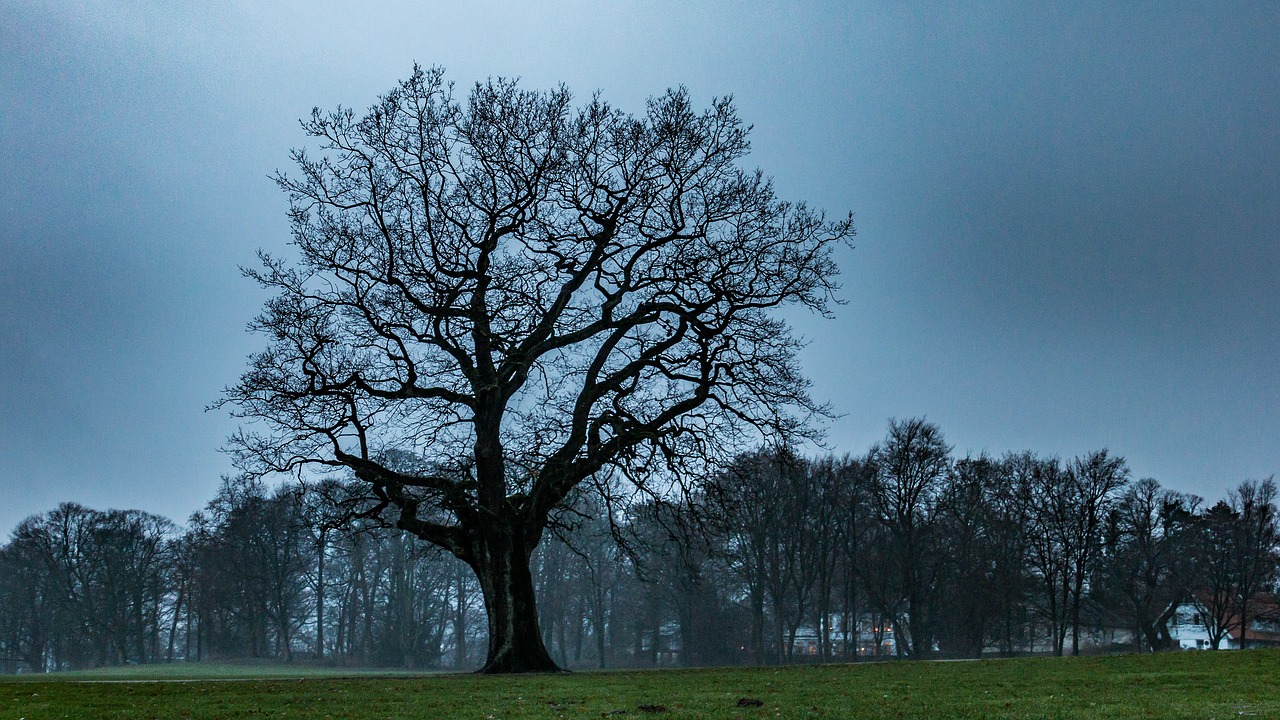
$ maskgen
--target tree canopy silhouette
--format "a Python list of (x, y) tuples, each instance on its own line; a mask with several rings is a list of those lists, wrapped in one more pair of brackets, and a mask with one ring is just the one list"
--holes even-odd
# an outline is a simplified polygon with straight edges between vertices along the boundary
[(528, 562), (552, 514), (583, 481), (607, 472), (652, 492), (710, 474), (705, 466), (765, 437), (795, 437), (825, 408), (811, 398), (795, 357), (800, 343), (774, 311), (791, 304), (829, 315), (837, 272), (832, 250), (853, 237), (852, 216), (831, 222), (819, 212), (777, 199), (770, 180), (737, 164), (749, 152), (748, 133), (729, 98), (697, 111), (682, 88), (651, 99), (639, 118), (616, 110), (596, 95), (577, 108), (567, 88), (532, 92), (505, 78), (477, 84), (462, 103), (440, 69), (415, 70), (364, 114), (314, 111), (301, 125), (318, 147), (293, 152), (297, 174), (277, 173), (276, 182), (289, 196), (295, 263), (260, 252), (263, 267), (245, 272), (275, 294), (251, 327), (269, 340), (220, 402), (249, 423), (230, 442), (240, 464), (253, 472), (289, 472), (317, 466), (351, 469), (399, 527), (451, 551), (476, 571), (488, 614), (489, 646), (485, 672), (554, 671), (540, 635)]

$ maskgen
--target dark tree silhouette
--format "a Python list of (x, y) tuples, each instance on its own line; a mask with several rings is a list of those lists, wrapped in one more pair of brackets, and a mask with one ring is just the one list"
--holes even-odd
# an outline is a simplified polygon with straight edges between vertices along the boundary
[(1195, 559), (1201, 584), (1193, 596), (1205, 610), (1198, 617), (1205, 628), (1212, 649), (1219, 649), (1230, 628), (1236, 603), (1235, 564), (1238, 514), (1224, 498), (1197, 516), (1197, 545)]
[(938, 499), (951, 471), (950, 446), (946, 444), (940, 428), (922, 418), (890, 419), (888, 434), (883, 443), (872, 448), (868, 455), (876, 470), (873, 483), (873, 502), (880, 521), (888, 531), (901, 574), (900, 589), (907, 615), (911, 657), (922, 660), (930, 651), (933, 638), (932, 622), (939, 581), (937, 510)]
[(1068, 564), (1068, 578), (1070, 585), (1072, 636), (1072, 655), (1080, 655), (1081, 610), (1088, 577), (1093, 571), (1099, 556), (1103, 523), (1117, 495), (1127, 483), (1129, 470), (1123, 457), (1109, 455), (1105, 449), (1074, 458), (1069, 465), (1067, 475), (1068, 502), (1073, 511), (1069, 521), (1063, 527)]
[[(773, 310), (793, 303), (827, 315), (837, 271), (831, 251), (853, 237), (852, 217), (836, 221), (776, 198), (770, 180), (736, 165), (748, 151), (747, 131), (727, 98), (698, 113), (682, 88), (650, 100), (642, 118), (620, 113), (597, 96), (574, 110), (568, 89), (530, 92), (505, 79), (476, 85), (465, 103), (455, 99), (440, 70), (417, 70), (359, 118), (349, 109), (314, 114), (302, 125), (320, 153), (294, 152), (299, 174), (276, 177), (290, 198), (295, 265), (262, 253), (263, 268), (247, 273), (276, 294), (251, 326), (270, 341), (220, 403), (251, 424), (231, 440), (240, 463), (254, 472), (291, 472), (311, 466), (345, 467), (370, 486), (399, 527), (452, 552), (476, 571), (489, 621), (488, 673), (555, 670), (541, 639), (528, 561), (552, 513), (583, 480), (609, 468), (654, 493), (681, 478), (710, 477), (705, 461), (727, 457), (763, 436), (795, 436), (822, 407), (810, 399), (795, 357), (799, 344)], [(423, 467), (410, 472), (379, 461), (390, 450), (424, 458)]]
[(1118, 617), (1127, 620), (1133, 625), (1134, 650), (1142, 652), (1145, 646), (1153, 652), (1177, 647), (1168, 626), (1180, 603), (1195, 590), (1194, 583), (1205, 580), (1197, 575), (1195, 524), (1201, 498), (1163, 489), (1153, 478), (1144, 478), (1129, 486), (1114, 504), (1104, 528), (1104, 546), (1094, 595)]
[(1277, 561), (1277, 546), (1280, 542), (1280, 523), (1277, 519), (1277, 487), (1272, 477), (1261, 481), (1246, 481), (1228, 494), (1228, 501), (1237, 520), (1232, 545), (1236, 599), (1235, 610), (1239, 619), (1239, 647), (1247, 648), (1248, 628), (1250, 619), (1249, 608), (1255, 594), (1261, 591), (1274, 578)]
[(1063, 655), (1069, 617), (1071, 580), (1070, 559), (1074, 555), (1072, 530), (1077, 516), (1076, 507), (1072, 499), (1070, 477), (1058, 458), (1039, 458), (1028, 454), (1014, 460), (1014, 472), (1024, 476), (1029, 489), (1029, 513), (1027, 517), (1027, 559), (1039, 596), (1039, 612), (1047, 625), (1054, 655)]
[(938, 644), (943, 653), (956, 657), (980, 658), (988, 637), (1002, 609), (1000, 581), (1002, 538), (999, 526), (999, 512), (1003, 509), (997, 499), (1006, 473), (1002, 463), (985, 455), (957, 460), (938, 498), (937, 523), (940, 540), (937, 551), (941, 555), (936, 629)]
[[(774, 555), (778, 533), (784, 529), (780, 520), (781, 504), (776, 501), (784, 491), (781, 480), (783, 463), (798, 461), (786, 448), (775, 448), (741, 455), (725, 470), (719, 481), (721, 492), (717, 497), (724, 505), (723, 512), (730, 537), (730, 566), (744, 590), (751, 620), (749, 654), (754, 663), (765, 664), (771, 657), (766, 651), (765, 632), (766, 602), (770, 580), (771, 559)], [(779, 646), (777, 659), (780, 663), (782, 650)]]

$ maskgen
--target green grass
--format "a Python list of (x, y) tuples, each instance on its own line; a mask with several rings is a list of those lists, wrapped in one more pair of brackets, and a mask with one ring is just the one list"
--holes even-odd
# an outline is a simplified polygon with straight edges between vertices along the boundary
[(51, 680), (80, 681), (123, 681), (224, 680), (377, 677), (397, 677), (435, 675), (441, 673), (377, 668), (340, 668), (302, 664), (244, 661), (240, 662), (199, 662), (108, 667), (43, 675), (0, 676), (0, 681), (26, 681), (30, 682)]
[[(356, 719), (431, 718), (777, 718), (1280, 718), (1280, 650), (1083, 658), (1047, 658), (945, 663), (898, 663), (780, 668), (586, 672), (560, 676), (484, 677), (470, 675), (327, 677), (318, 675), (223, 681), (208, 677), (235, 677), (220, 666), (197, 667), (200, 677), (187, 682), (162, 681), (92, 682), (75, 675), (0, 681), (0, 719), (89, 718), (343, 718)], [(762, 701), (759, 707), (737, 707), (743, 697)], [(275, 673), (275, 668), (258, 667), (259, 672)]]

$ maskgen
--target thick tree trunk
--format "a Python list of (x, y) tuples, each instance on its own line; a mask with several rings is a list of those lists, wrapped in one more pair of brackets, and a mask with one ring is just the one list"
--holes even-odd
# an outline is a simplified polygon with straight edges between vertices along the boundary
[(503, 673), (558, 672), (559, 668), (549, 655), (540, 632), (533, 581), (529, 566), (530, 551), (522, 534), (509, 527), (488, 527), (480, 532), (481, 538), (473, 549), (469, 562), (480, 582), (488, 618), (488, 653), (486, 662), (479, 672), (492, 674)]

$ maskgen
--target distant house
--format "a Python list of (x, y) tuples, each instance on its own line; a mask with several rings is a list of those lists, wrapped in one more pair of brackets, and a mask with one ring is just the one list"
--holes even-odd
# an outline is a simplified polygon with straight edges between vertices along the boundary
[[(1178, 605), (1170, 622), (1170, 634), (1183, 650), (1212, 649), (1212, 644), (1207, 624), (1212, 616), (1198, 599), (1192, 598)], [(1245, 642), (1248, 648), (1280, 647), (1280, 606), (1273, 597), (1260, 593), (1250, 601), (1248, 623), (1245, 629)], [(1219, 648), (1230, 650), (1240, 649), (1241, 620), (1237, 614), (1227, 619)]]
[[(856, 634), (853, 634), (852, 655), (850, 659), (860, 657), (894, 657), (897, 651), (894, 633), (885, 621), (869, 614), (864, 614), (858, 621)], [(820, 635), (818, 630), (811, 626), (802, 626), (797, 630), (792, 645), (792, 656), (798, 658), (808, 657), (816, 659), (820, 652)], [(843, 658), (847, 640), (846, 630), (841, 627), (842, 616), (834, 615), (830, 618), (832, 628), (830, 635), (831, 649), (835, 656)]]

